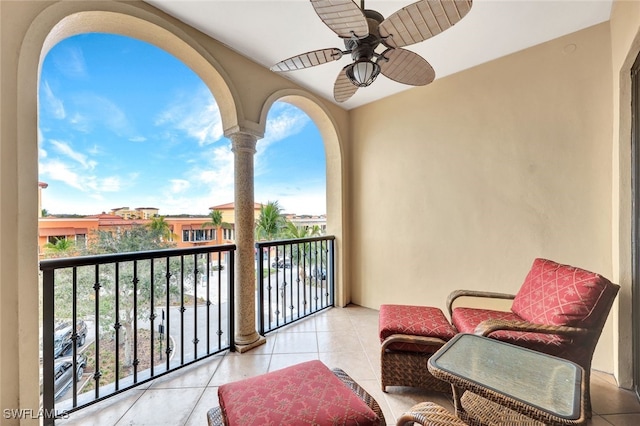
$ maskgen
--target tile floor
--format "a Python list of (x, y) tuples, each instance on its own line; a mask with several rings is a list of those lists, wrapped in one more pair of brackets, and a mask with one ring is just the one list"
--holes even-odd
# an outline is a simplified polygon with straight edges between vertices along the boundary
[[(266, 344), (244, 354), (228, 353), (172, 373), (72, 414), (68, 419), (56, 422), (57, 425), (172, 425), (206, 425), (206, 412), (217, 404), (217, 387), (222, 384), (275, 370), (304, 361), (318, 359), (331, 368), (340, 367), (367, 390), (381, 405), (388, 424), (395, 424), (397, 417), (415, 403), (429, 399), (453, 410), (451, 402), (439, 394), (408, 388), (392, 387), (387, 394), (381, 391), (379, 383), (379, 341), (377, 337), (378, 311), (355, 306), (329, 310), (268, 335)], [(617, 387), (612, 376), (594, 371), (592, 375), (592, 395), (594, 415), (589, 424), (595, 426), (635, 426), (640, 424), (640, 405), (634, 393)]]

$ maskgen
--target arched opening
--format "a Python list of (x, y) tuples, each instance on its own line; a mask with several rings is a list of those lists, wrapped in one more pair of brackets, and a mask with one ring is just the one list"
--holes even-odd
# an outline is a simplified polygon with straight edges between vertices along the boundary
[[(179, 37), (169, 30), (140, 18), (114, 12), (83, 11), (70, 14), (68, 6), (59, 4), (46, 10), (36, 17), (26, 34), (18, 62), (16, 117), (17, 134), (16, 143), (16, 155), (21, 164), (15, 173), (17, 177), (16, 211), (33, 212), (33, 215), (22, 214), (15, 231), (22, 237), (16, 244), (16, 250), (19, 260), (16, 264), (15, 273), (21, 283), (16, 290), (16, 300), (21, 306), (17, 314), (20, 329), (33, 337), (29, 339), (11, 339), (20, 342), (15, 351), (21, 362), (15, 373), (15, 380), (5, 379), (16, 385), (6, 390), (8, 394), (19, 397), (22, 407), (38, 407), (38, 380), (37, 357), (39, 318), (32, 314), (37, 306), (38, 294), (36, 265), (37, 205), (37, 143), (37, 97), (42, 60), (57, 42), (73, 35), (95, 31), (126, 35), (158, 45), (179, 58), (201, 77), (218, 101), (224, 130), (237, 129), (244, 120), (236, 105), (231, 86), (224, 75), (216, 70), (216, 62), (205, 50), (187, 36)], [(77, 11), (86, 8), (85, 4), (70, 8)], [(159, 21), (150, 14), (151, 21)], [(146, 13), (137, 11), (138, 16)], [(172, 26), (164, 21), (164, 26)], [(130, 6), (120, 5), (124, 9)]]
[(311, 118), (320, 133), (325, 148), (326, 170), (326, 210), (327, 222), (326, 234), (335, 236), (339, 248), (336, 259), (336, 306), (346, 306), (350, 301), (349, 290), (346, 285), (347, 275), (345, 268), (345, 253), (349, 251), (346, 247), (347, 241), (343, 225), (346, 220), (343, 204), (345, 197), (344, 189), (345, 185), (342, 167), (342, 157), (340, 136), (329, 112), (324, 108), (322, 103), (307, 93), (296, 90), (285, 90), (274, 93), (263, 105), (260, 123), (265, 128), (268, 113), (274, 103), (279, 101), (288, 103), (298, 108)]
[[(265, 137), (257, 142), (255, 162), (255, 202), (277, 201), (284, 213), (293, 216), (291, 219), (296, 219), (300, 216), (312, 216), (320, 219), (326, 214), (326, 160), (325, 149), (319, 129), (305, 112), (293, 105), (285, 102), (275, 102), (269, 111), (266, 124)], [(326, 227), (322, 224), (322, 231)]]

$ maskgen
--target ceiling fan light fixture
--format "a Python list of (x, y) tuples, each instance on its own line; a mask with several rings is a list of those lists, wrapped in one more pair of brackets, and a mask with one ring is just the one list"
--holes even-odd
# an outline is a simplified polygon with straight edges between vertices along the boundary
[(358, 87), (368, 87), (376, 78), (380, 72), (380, 66), (368, 59), (359, 59), (346, 69), (346, 75), (353, 84)]

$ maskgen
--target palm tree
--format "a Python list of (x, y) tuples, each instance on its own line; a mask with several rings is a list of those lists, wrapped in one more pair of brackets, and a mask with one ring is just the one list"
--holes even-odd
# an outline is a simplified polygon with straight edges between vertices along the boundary
[(148, 225), (149, 229), (153, 231), (159, 235), (163, 239), (169, 241), (173, 240), (174, 235), (171, 230), (170, 226), (165, 220), (164, 216), (154, 216), (151, 221)]
[(218, 210), (213, 210), (209, 213), (210, 221), (202, 224), (202, 228), (208, 227), (209, 226), (213, 227), (217, 229), (218, 227), (222, 226), (223, 222), (223, 215), (222, 211)]
[[(298, 264), (298, 273), (300, 277), (304, 277), (305, 280), (309, 278), (308, 274), (302, 266), (305, 263), (308, 267), (310, 273), (314, 269), (314, 276), (317, 271), (325, 271), (324, 259), (321, 254), (319, 257), (316, 251), (318, 248), (317, 244), (312, 246), (312, 243), (301, 243), (295, 245), (291, 248), (292, 252), (293, 262)], [(299, 239), (321, 235), (320, 227), (316, 225), (309, 227), (299, 227), (290, 221), (286, 221), (286, 225), (281, 234), (284, 238)], [(324, 242), (320, 242), (320, 250), (324, 252), (325, 249)]]
[(286, 225), (282, 231), (282, 235), (286, 238), (296, 239), (301, 238), (312, 237), (321, 235), (321, 230), (318, 225), (314, 225), (310, 227), (297, 227), (294, 223), (290, 221), (286, 221)]
[(256, 237), (259, 241), (260, 239), (269, 240), (273, 240), (279, 237), (286, 226), (285, 218), (281, 214), (282, 210), (279, 205), (278, 201), (273, 201), (261, 206), (260, 214), (256, 223)]
[(56, 257), (66, 256), (73, 253), (75, 250), (75, 246), (74, 242), (66, 238), (60, 238), (54, 243), (49, 242), (44, 245), (44, 247), (51, 256)]

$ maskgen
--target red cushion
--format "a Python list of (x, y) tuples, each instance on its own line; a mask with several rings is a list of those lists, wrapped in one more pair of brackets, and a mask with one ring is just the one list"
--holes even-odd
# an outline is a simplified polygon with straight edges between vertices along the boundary
[(522, 321), (522, 319), (513, 313), (508, 311), (498, 311), (486, 309), (457, 307), (453, 309), (452, 316), (452, 322), (459, 332), (464, 333), (474, 333), (476, 326), (484, 320), (493, 319), (518, 321)]
[(512, 305), (512, 311), (519, 316), (528, 321), (540, 324), (588, 327), (593, 326), (599, 315), (594, 315), (594, 309), (609, 284), (608, 280), (598, 274), (567, 265), (562, 265), (547, 259), (535, 259), (531, 269), (519, 291), (516, 295)]
[(361, 399), (344, 384), (320, 361), (315, 360), (296, 365), (259, 376), (219, 386), (218, 393), (220, 405), (226, 425), (304, 425), (380, 425), (380, 418)]
[[(567, 342), (567, 339), (558, 335), (504, 330), (500, 330), (492, 333), (488, 336), (496, 339), (550, 354), (559, 356), (562, 352), (561, 344)], [(454, 309), (452, 315), (452, 321), (456, 328), (462, 333), (474, 333), (476, 326), (483, 321), (490, 319), (495, 319), (521, 322), (524, 320), (511, 312), (488, 310), (489, 309), (467, 308), (458, 307)]]
[[(404, 305), (385, 304), (380, 306), (379, 319), (379, 335), (381, 343), (390, 335), (403, 334), (417, 336), (435, 337), (447, 341), (451, 339), (458, 332), (449, 322), (441, 310), (435, 307)], [(434, 353), (440, 346), (431, 347), (427, 347), (418, 344), (402, 343), (393, 343), (386, 348), (393, 350)]]

